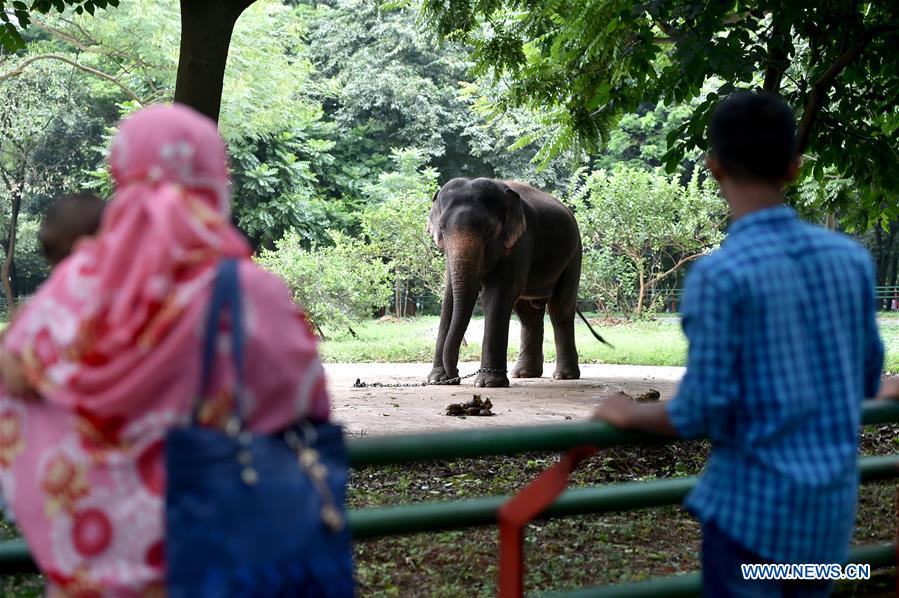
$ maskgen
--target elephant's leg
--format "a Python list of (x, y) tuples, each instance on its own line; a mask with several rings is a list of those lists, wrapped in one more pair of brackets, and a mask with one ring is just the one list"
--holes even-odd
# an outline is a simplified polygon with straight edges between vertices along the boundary
[(521, 327), (521, 345), (517, 362), (509, 375), (514, 378), (538, 378), (542, 376), (544, 359), (542, 345), (543, 345), (545, 304), (541, 303), (539, 308), (534, 306), (529, 300), (519, 300), (515, 306), (515, 311), (518, 316)]
[(486, 316), (482, 352), (481, 369), (493, 370), (479, 373), (475, 379), (474, 386), (479, 387), (509, 387), (509, 380), (506, 373), (509, 326), (514, 301), (510, 289), (486, 289), (483, 298), (483, 305)]
[(556, 351), (556, 369), (553, 375), (553, 379), (580, 379), (580, 373), (574, 331), (574, 322), (580, 273), (580, 260), (578, 259), (563, 272), (548, 304), (550, 318), (553, 326)]
[(445, 278), (445, 288), (441, 311), (440, 319), (432, 369), (427, 378), (428, 384), (434, 384), (442, 382), (452, 377), (447, 373), (443, 363), (443, 355), (445, 342), (453, 311), (453, 298), (451, 280), (448, 274)]

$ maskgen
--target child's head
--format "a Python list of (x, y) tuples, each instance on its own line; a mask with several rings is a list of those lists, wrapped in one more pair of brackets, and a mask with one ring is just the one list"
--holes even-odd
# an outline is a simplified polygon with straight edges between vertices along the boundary
[(94, 194), (88, 193), (76, 193), (64, 196), (55, 201), (46, 212), (39, 234), (39, 241), (44, 255), (51, 267), (54, 267), (71, 253), (77, 241), (85, 236), (92, 236), (98, 231), (106, 203)]
[(712, 173), (719, 182), (744, 183), (781, 187), (795, 179), (799, 165), (796, 149), (796, 130), (793, 112), (779, 96), (765, 92), (740, 91), (730, 95), (717, 106), (713, 113), (709, 129), (711, 148), (707, 163)]

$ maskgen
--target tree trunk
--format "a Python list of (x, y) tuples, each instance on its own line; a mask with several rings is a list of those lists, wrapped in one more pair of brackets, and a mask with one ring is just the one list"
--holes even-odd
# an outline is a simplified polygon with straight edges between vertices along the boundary
[(643, 307), (646, 290), (646, 283), (643, 269), (642, 266), (639, 270), (639, 286), (638, 299), (636, 309), (636, 315), (638, 318), (642, 316)]
[(3, 287), (7, 300), (10, 318), (15, 310), (15, 291), (12, 286), (10, 275), (14, 262), (18, 218), (21, 206), (21, 194), (18, 192), (14, 192), (11, 199), (11, 209), (6, 242), (6, 256), (0, 272)]
[(17, 298), (22, 295), (22, 291), (18, 276), (17, 264), (15, 260), (15, 256), (13, 256), (13, 260), (10, 266), (9, 278), (10, 280), (10, 288), (11, 288), (13, 297)]
[[(886, 273), (887, 256), (884, 245), (883, 230), (879, 223), (874, 228), (874, 239), (873, 248), (871, 248), (871, 253), (875, 263), (875, 285), (884, 285)], [(884, 301), (889, 306), (890, 297), (883, 299), (877, 299), (877, 309), (880, 310)]]
[(256, 0), (180, 0), (182, 26), (179, 61), (175, 94), (175, 101), (191, 107), (217, 121), (220, 113), (224, 74), (232, 32), (238, 16)]
[[(897, 246), (897, 229), (899, 229), (899, 221), (891, 222), (891, 228), (890, 241), (885, 250), (887, 257), (886, 264), (883, 275), (883, 286), (894, 287), (899, 283), (899, 246)], [(885, 298), (885, 308), (888, 309), (892, 306), (892, 300), (896, 295), (895, 291), (892, 297)]]
[(403, 306), (403, 317), (406, 318), (415, 316), (417, 312), (417, 306), (414, 298), (410, 297), (410, 291), (411, 283), (407, 280), (404, 287)]
[(763, 90), (775, 93), (779, 93), (785, 71), (789, 65), (789, 58), (784, 48), (789, 39), (791, 25), (784, 20), (782, 16), (773, 12), (772, 17), (773, 24), (771, 35), (767, 43), (767, 52), (763, 85)]
[(886, 280), (886, 286), (897, 286), (899, 283), (899, 252), (894, 256), (891, 271), (890, 277)]

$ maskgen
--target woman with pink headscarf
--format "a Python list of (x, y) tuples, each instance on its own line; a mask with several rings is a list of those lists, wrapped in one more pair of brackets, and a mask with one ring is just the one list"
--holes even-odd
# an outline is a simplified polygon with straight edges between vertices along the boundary
[[(49, 580), (49, 596), (143, 596), (164, 594), (163, 498), (164, 494), (163, 439), (169, 427), (187, 422), (200, 375), (203, 322), (218, 262), (223, 258), (239, 258), (246, 336), (246, 375), (249, 427), (256, 432), (276, 432), (303, 418), (327, 420), (329, 405), (315, 340), (282, 281), (251, 263), (249, 247), (229, 222), (229, 185), (224, 144), (213, 122), (186, 107), (172, 106), (143, 109), (123, 122), (110, 150), (110, 167), (117, 189), (96, 237), (82, 242), (26, 306), (4, 336), (0, 350), (0, 486), (38, 564)], [(229, 344), (219, 343), (215, 379), (199, 413), (202, 425), (222, 426), (232, 407)]]

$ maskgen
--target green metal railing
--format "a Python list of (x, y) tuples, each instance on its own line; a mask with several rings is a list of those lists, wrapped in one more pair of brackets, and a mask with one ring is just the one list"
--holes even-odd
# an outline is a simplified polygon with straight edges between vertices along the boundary
[[(588, 445), (604, 448), (629, 444), (662, 443), (677, 441), (647, 434), (621, 431), (599, 421), (570, 424), (381, 437), (365, 437), (350, 440), (348, 444), (349, 459), (353, 467), (514, 454), (543, 451), (563, 451), (577, 446)], [(496, 524), (498, 509), (510, 496), (496, 496), (468, 500), (366, 508), (349, 512), (348, 518), (354, 539), (361, 540), (392, 535), (438, 531)], [(685, 477), (572, 489), (566, 492), (543, 514), (543, 518), (633, 510), (680, 503), (695, 484), (698, 478)], [(699, 593), (701, 586), (699, 574), (694, 573), (642, 582), (588, 589), (552, 595), (556, 597), (605, 596), (691, 596)], [(31, 572), (36, 570), (24, 542), (20, 540), (0, 543), (0, 575)], [(863, 483), (899, 477), (899, 454), (861, 458), (859, 467)], [(855, 548), (849, 562), (869, 563), (874, 567), (887, 566), (896, 561), (896, 547), (893, 543)], [(867, 425), (899, 422), (899, 401), (868, 401), (863, 408), (863, 422)]]
[[(683, 297), (683, 288), (677, 287), (675, 288), (661, 288), (651, 290), (646, 298), (647, 304), (657, 300), (661, 301), (666, 310), (673, 308), (675, 312), (681, 304)], [(890, 311), (893, 299), (899, 296), (899, 286), (879, 286), (875, 288), (875, 295), (877, 302), (877, 310)]]

